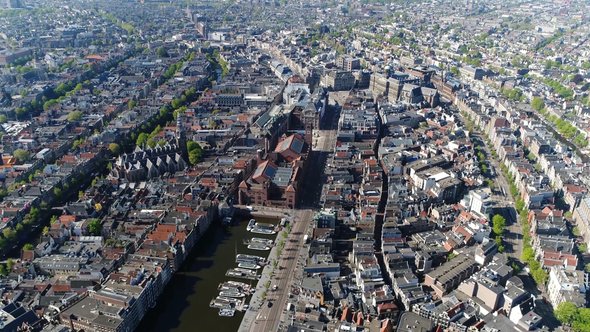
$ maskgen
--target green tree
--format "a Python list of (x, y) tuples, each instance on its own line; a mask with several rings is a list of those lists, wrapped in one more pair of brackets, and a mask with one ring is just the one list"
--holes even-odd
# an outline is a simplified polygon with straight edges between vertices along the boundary
[(25, 246), (24, 244), (22, 249), (25, 250), (33, 250), (34, 248), (34, 246), (30, 243), (26, 243)]
[(134, 108), (137, 104), (138, 103), (134, 100), (132, 99), (130, 100), (129, 100), (127, 104), (127, 108), (130, 110)]
[(70, 112), (67, 116), (67, 120), (70, 122), (72, 122), (79, 121), (82, 117), (82, 112), (78, 111), (72, 111), (74, 112)]
[(3, 229), (2, 233), (5, 239), (10, 242), (14, 240), (16, 235), (16, 233), (14, 229), (7, 227)]
[(148, 138), (149, 140), (149, 135), (146, 133), (140, 133), (137, 138), (136, 141), (136, 145), (142, 147), (146, 145)]
[(14, 267), (15, 262), (14, 261), (12, 258), (9, 258), (6, 262), (6, 266), (9, 273), (12, 272), (12, 271)]
[(493, 216), (492, 221), (492, 227), (495, 234), (501, 236), (503, 233), (505, 229), (506, 223), (506, 221), (504, 217), (498, 214), (497, 214)]
[(101, 235), (102, 229), (102, 225), (100, 220), (98, 219), (91, 219), (88, 223), (88, 232), (92, 235), (96, 236)]
[(1, 276), (5, 276), (8, 275), (8, 270), (7, 270), (5, 265), (0, 263), (0, 274)]
[(527, 245), (523, 249), (522, 255), (521, 257), (524, 262), (529, 262), (534, 260), (534, 253), (533, 248)]
[(29, 160), (30, 158), (30, 152), (26, 150), (21, 149), (17, 149), (13, 152), (13, 156), (17, 159), (17, 161), (21, 162), (21, 163)]
[(562, 323), (571, 326), (577, 316), (578, 307), (573, 303), (569, 302), (561, 302), (557, 307), (554, 312), (557, 319)]
[(198, 143), (193, 141), (189, 141), (187, 144), (187, 148), (189, 160), (190, 165), (195, 165), (201, 160), (202, 154), (203, 152), (201, 147)]
[(61, 199), (62, 195), (62, 189), (58, 187), (55, 187), (53, 191), (55, 197), (59, 200)]
[(577, 315), (573, 324), (573, 327), (575, 331), (584, 332), (590, 331), (590, 309), (588, 308), (578, 308), (577, 313)]
[(0, 114), (0, 124), (7, 122), (7, 118), (6, 115), (2, 114)]
[(165, 47), (159, 47), (156, 51), (157, 56), (161, 58), (165, 57), (169, 57), (169, 55)]
[(540, 111), (544, 109), (545, 107), (544, 100), (539, 97), (534, 97), (531, 102), (531, 107), (537, 111)]
[(108, 147), (108, 148), (113, 155), (117, 155), (119, 154), (121, 149), (120, 150), (120, 145), (116, 143), (110, 143)]

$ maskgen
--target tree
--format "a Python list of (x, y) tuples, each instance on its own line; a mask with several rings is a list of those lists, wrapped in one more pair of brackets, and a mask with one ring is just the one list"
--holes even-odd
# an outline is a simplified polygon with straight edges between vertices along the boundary
[(34, 246), (30, 243), (26, 243), (23, 247), (22, 249), (25, 250), (33, 250), (34, 248)]
[(533, 249), (529, 246), (525, 246), (523, 249), (522, 255), (521, 257), (524, 262), (528, 262), (534, 260), (534, 253)]
[(53, 191), (54, 196), (59, 200), (60, 198), (61, 200), (62, 194), (62, 189), (58, 187), (55, 187)]
[(536, 110), (539, 111), (543, 110), (545, 107), (544, 100), (538, 97), (534, 97), (531, 102), (531, 107)]
[(201, 159), (202, 155), (202, 149), (200, 145), (198, 143), (193, 141), (189, 141), (187, 144), (187, 148), (189, 160), (189, 164), (193, 165), (197, 164)]
[(13, 152), (13, 156), (20, 162), (24, 162), (30, 159), (30, 152), (26, 150), (21, 149), (17, 149)]
[(502, 235), (505, 229), (506, 223), (506, 221), (504, 217), (498, 214), (497, 214), (493, 216), (492, 221), (492, 226), (493, 230), (496, 235)]
[(146, 145), (148, 138), (149, 140), (149, 135), (146, 133), (140, 133), (137, 138), (136, 141), (136, 145), (142, 147)]
[(108, 147), (108, 148), (113, 155), (118, 155), (120, 152), (120, 145), (116, 143), (110, 143)]
[(11, 258), (9, 258), (6, 262), (6, 266), (9, 273), (12, 272), (14, 265), (15, 264), (13, 259)]
[(165, 47), (159, 47), (156, 51), (157, 56), (161, 58), (165, 57), (169, 57), (169, 55)]
[(14, 240), (15, 236), (16, 236), (16, 232), (12, 228), (6, 227), (2, 232), (4, 238), (10, 242), (10, 241)]
[(101, 235), (102, 229), (102, 225), (99, 219), (91, 219), (88, 224), (88, 232), (92, 235), (97, 236)]
[(78, 111), (72, 111), (74, 112), (70, 112), (67, 116), (67, 120), (70, 122), (74, 122), (79, 121), (82, 117), (82, 112)]
[(132, 99), (128, 101), (127, 106), (129, 110), (133, 109), (137, 104), (138, 103), (134, 100)]
[(590, 331), (590, 309), (588, 308), (578, 308), (576, 318), (573, 324), (573, 327), (575, 331), (586, 332), (586, 331)]
[(0, 124), (7, 122), (7, 118), (6, 115), (2, 114), (0, 116)]
[(50, 227), (46, 226), (42, 229), (42, 235), (45, 236), (49, 233), (49, 228)]
[(568, 302), (561, 302), (557, 307), (554, 312), (557, 319), (563, 324), (571, 325), (577, 317), (577, 313), (578, 309), (574, 303)]

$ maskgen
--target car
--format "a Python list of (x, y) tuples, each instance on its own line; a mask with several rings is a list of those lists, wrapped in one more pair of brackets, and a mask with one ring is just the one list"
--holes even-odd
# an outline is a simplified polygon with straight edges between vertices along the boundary
[(274, 305), (273, 304), (270, 300), (267, 304), (267, 307), (270, 308)]
[(278, 287), (275, 283), (275, 285), (273, 285), (272, 290), (275, 291), (279, 288)]

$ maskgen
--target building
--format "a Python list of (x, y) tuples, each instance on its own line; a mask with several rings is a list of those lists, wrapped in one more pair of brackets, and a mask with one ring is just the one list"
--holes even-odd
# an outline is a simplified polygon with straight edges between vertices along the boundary
[(458, 287), (461, 282), (471, 276), (478, 268), (477, 263), (470, 257), (464, 254), (459, 254), (458, 256), (449, 261), (432, 271), (426, 274), (424, 284), (432, 288), (439, 297), (441, 297), (457, 287)]
[(586, 293), (588, 285), (588, 275), (583, 271), (576, 270), (574, 271), (567, 271), (558, 267), (552, 267), (549, 274), (549, 278), (547, 290), (548, 292), (549, 300), (555, 309), (561, 302), (571, 302), (575, 304), (579, 307), (585, 307), (586, 303)]
[(586, 197), (580, 201), (580, 205), (574, 210), (573, 218), (581, 234), (584, 238), (585, 242), (590, 242), (590, 197)]
[(361, 66), (360, 59), (356, 58), (353, 58), (345, 56), (342, 56), (336, 59), (336, 66), (343, 69), (343, 70), (350, 71), (357, 70), (361, 68)]
[(289, 208), (293, 208), (297, 205), (299, 185), (303, 170), (304, 163), (307, 153), (308, 146), (301, 135), (294, 134), (282, 139), (277, 145), (274, 151), (269, 154), (269, 158), (260, 162), (250, 178), (240, 183), (238, 193), (238, 200), (240, 204), (246, 204), (264, 206), (271, 206)]
[[(21, 59), (32, 56), (32, 49), (20, 49), (12, 51), (4, 50), (0, 50), (0, 65), (9, 65)], [(16, 8), (14, 7), (10, 7), (11, 2), (12, 3), (16, 1), (12, 0), (5, 0), (8, 2), (9, 6), (8, 8)]]
[(111, 171), (110, 176), (116, 179), (125, 179), (130, 182), (135, 182), (155, 178), (167, 173), (172, 174), (183, 170), (187, 167), (187, 163), (182, 156), (182, 148), (174, 144), (167, 144), (164, 146), (157, 146), (154, 148), (143, 149), (138, 147), (134, 152), (120, 155), (117, 159)]
[(354, 88), (356, 81), (354, 76), (351, 71), (337, 71), (333, 70), (326, 73), (323, 77), (322, 81), (322, 85), (334, 91), (341, 91), (350, 90)]

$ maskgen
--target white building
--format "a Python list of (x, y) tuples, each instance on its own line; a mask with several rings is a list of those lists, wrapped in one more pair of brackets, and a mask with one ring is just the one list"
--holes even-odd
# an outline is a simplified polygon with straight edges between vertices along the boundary
[(566, 271), (565, 269), (558, 267), (552, 267), (549, 275), (548, 290), (549, 300), (555, 309), (561, 302), (571, 302), (575, 304), (579, 307), (584, 307), (586, 304), (586, 292), (588, 284), (588, 277), (586, 273), (578, 270), (572, 271)]

